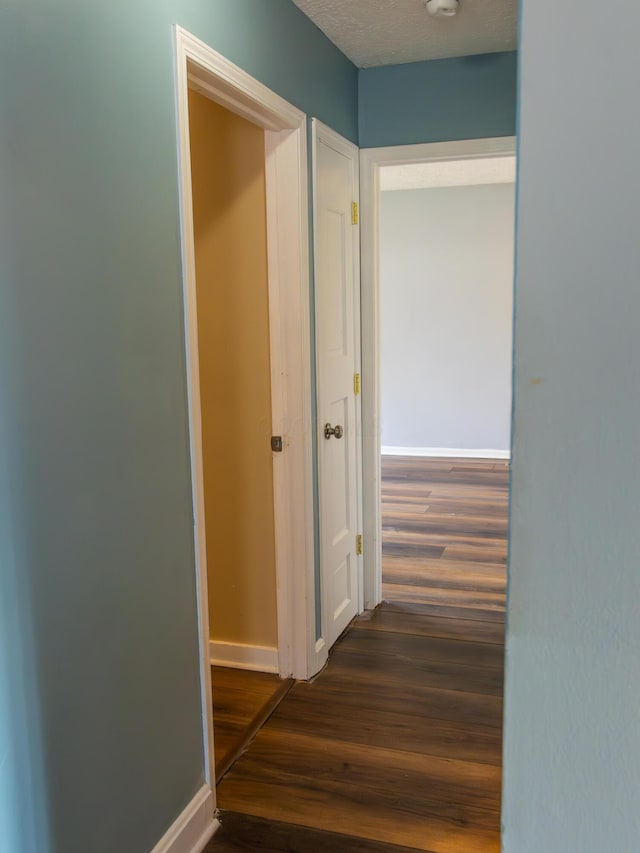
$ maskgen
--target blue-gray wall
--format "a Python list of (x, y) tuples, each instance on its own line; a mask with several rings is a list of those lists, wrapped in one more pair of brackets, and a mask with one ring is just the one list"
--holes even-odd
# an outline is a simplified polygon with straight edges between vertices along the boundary
[(101, 4), (72, 0), (27, 0), (0, 4), (0, 450), (0, 618), (0, 849), (5, 853), (138, 853), (150, 849), (200, 786), (203, 775), (179, 240), (172, 23), (180, 23), (311, 115), (316, 115), (351, 139), (357, 139), (357, 71), (288, 0), (116, 0)]
[(508, 609), (503, 841), (505, 853), (636, 853), (640, 848), (640, 684), (638, 666), (640, 646), (640, 393), (640, 249), (638, 203), (640, 196), (640, 114), (638, 103), (640, 5), (627, 1), (607, 15), (598, 0), (524, 0), (521, 27), (520, 145), (516, 291), (514, 452)]
[[(8, 430), (9, 414), (7, 407), (0, 406), (0, 527), (0, 850), (11, 852), (19, 850), (47, 850), (47, 827), (43, 785), (37, 687), (33, 681), (33, 632), (24, 581), (15, 552), (16, 540), (22, 538), (23, 532), (16, 528), (9, 488)], [(0, 388), (3, 388), (3, 367), (7, 367), (5, 343), (0, 336)], [(6, 307), (0, 289), (0, 332), (4, 332), (2, 321)]]
[(359, 76), (359, 124), (360, 144), (363, 148), (514, 135), (515, 131), (517, 58), (515, 51), (430, 61), (361, 70)]

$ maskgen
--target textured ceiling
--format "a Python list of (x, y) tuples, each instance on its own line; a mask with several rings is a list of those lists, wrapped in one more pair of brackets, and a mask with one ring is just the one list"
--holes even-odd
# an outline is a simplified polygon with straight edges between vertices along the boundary
[(457, 186), (465, 186), (507, 183), (514, 183), (516, 178), (516, 156), (498, 157), (448, 161), (439, 161), (414, 164), (380, 167), (380, 190), (385, 191)]
[(511, 50), (516, 49), (517, 27), (517, 0), (460, 0), (459, 12), (455, 17), (441, 18), (430, 16), (426, 11), (423, 0), (294, 0), (295, 4), (360, 68)]

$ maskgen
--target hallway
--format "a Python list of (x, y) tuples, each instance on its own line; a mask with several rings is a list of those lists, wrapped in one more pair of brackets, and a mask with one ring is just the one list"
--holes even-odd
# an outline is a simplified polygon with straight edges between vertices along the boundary
[(391, 460), (384, 465), (384, 589), (387, 602), (358, 618), (333, 649), (328, 666), (312, 683), (296, 683), (241, 758), (233, 766), (217, 788), (222, 826), (207, 851), (326, 851), (388, 853), (417, 850), (433, 853), (476, 853), (499, 850), (504, 606), (508, 472), (504, 463), (488, 462)]

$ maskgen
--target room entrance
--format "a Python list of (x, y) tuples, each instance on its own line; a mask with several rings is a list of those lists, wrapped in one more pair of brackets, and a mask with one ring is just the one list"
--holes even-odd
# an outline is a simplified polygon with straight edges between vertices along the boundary
[(515, 155), (385, 166), (380, 167), (379, 228), (381, 455), (382, 487), (382, 599), (409, 610), (446, 617), (503, 621), (505, 608), (511, 399), (515, 178)]

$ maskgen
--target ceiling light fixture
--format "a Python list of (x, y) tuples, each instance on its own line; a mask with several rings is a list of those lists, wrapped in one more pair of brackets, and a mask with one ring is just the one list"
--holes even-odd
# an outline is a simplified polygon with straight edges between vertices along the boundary
[(430, 15), (442, 17), (450, 17), (457, 14), (459, 4), (458, 0), (425, 0), (425, 6)]

